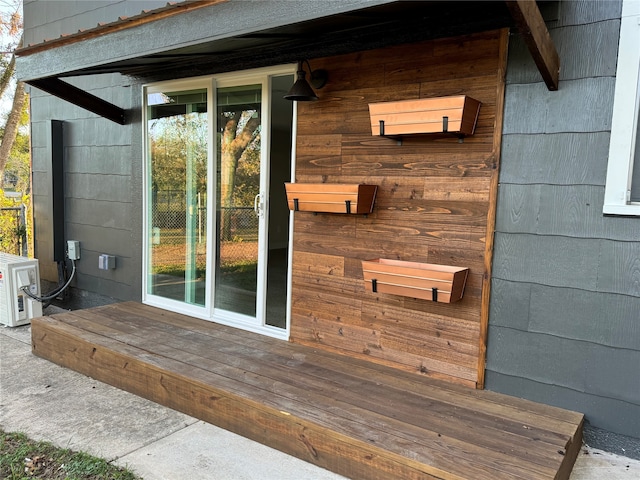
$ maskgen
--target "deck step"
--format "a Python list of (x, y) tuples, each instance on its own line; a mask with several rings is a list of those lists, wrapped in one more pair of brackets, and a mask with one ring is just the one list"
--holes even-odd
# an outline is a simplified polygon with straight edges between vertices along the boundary
[(491, 392), (475, 390), (356, 359), (257, 335), (133, 302), (128, 302), (34, 319), (31, 327), (34, 354), (122, 389), (193, 416), (353, 479), (465, 479), (474, 480), (527, 479), (567, 479), (581, 445), (583, 415), (573, 412)]

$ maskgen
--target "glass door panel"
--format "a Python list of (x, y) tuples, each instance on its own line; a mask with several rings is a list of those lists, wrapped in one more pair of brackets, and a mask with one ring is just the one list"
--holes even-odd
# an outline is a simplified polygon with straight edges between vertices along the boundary
[(145, 176), (147, 188), (146, 198), (145, 301), (229, 325), (280, 338), (287, 336), (290, 226), (290, 214), (283, 185), (292, 177), (293, 120), (294, 104), (282, 98), (294, 81), (289, 66), (271, 69), (224, 74), (217, 77), (162, 83), (145, 87), (145, 109), (147, 166)]
[(269, 181), (267, 221), (268, 234), (265, 321), (267, 325), (286, 329), (289, 238), (289, 223), (290, 213), (283, 183), (291, 181), (291, 155), (293, 131), (293, 102), (283, 99), (284, 95), (290, 88), (294, 80), (293, 75), (272, 76), (271, 83), (270, 139), (269, 146)]
[(262, 84), (218, 88), (216, 96), (218, 130), (216, 143), (217, 153), (217, 234), (216, 251), (215, 308), (252, 317), (257, 316), (257, 293), (258, 285), (260, 216), (262, 212), (261, 183), (262, 140), (261, 136)]
[(149, 171), (148, 252), (148, 271), (147, 293), (204, 307), (206, 292), (206, 223), (207, 167), (209, 132), (207, 114), (207, 89), (198, 89), (178, 92), (157, 92), (147, 94), (147, 134)]

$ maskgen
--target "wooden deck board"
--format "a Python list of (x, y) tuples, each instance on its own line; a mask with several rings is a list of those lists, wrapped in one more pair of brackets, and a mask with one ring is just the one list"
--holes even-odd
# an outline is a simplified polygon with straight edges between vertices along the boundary
[[(509, 452), (520, 445), (529, 449), (533, 447), (531, 438), (520, 435), (524, 425), (515, 421), (497, 430), (492, 424), (496, 419), (480, 412), (461, 409), (457, 411), (457, 423), (449, 420), (450, 404), (440, 401), (425, 402), (423, 398), (408, 392), (390, 388), (383, 403), (378, 400), (378, 387), (367, 381), (336, 371), (321, 371), (321, 367), (309, 364), (296, 381), (297, 387), (291, 387), (285, 382), (297, 369), (281, 366), (281, 362), (272, 354), (261, 352), (259, 360), (269, 362), (269, 370), (266, 374), (274, 383), (270, 393), (283, 393), (314, 406), (322, 399), (320, 406), (333, 417), (360, 421), (370, 429), (377, 429), (385, 432), (397, 431), (404, 440), (423, 445), (431, 450), (438, 450), (429, 442), (440, 441), (443, 437), (449, 439), (448, 454), (456, 446), (462, 449), (468, 444), (492, 447), (482, 455), (492, 465), (500, 465), (508, 460), (493, 452)], [(221, 343), (219, 338), (193, 334), (192, 338), (168, 336), (173, 346), (156, 344), (163, 355), (174, 356), (173, 348), (196, 356), (181, 360), (195, 367), (211, 360), (233, 367), (228, 374), (235, 377), (240, 374), (236, 367), (241, 367), (258, 375), (264, 368), (254, 364), (255, 354), (242, 344)], [(136, 346), (146, 349), (160, 337), (154, 333), (157, 323), (144, 326), (146, 337), (137, 339), (129, 338)], [(567, 437), (549, 436), (549, 432), (537, 429), (539, 441), (544, 441), (546, 436), (558, 448), (563, 448), (567, 441)], [(546, 468), (549, 459), (534, 450), (529, 454), (532, 463)], [(135, 329), (121, 322), (118, 326), (135, 336)], [(430, 414), (414, 418), (413, 412), (426, 410)], [(396, 409), (399, 403), (411, 407), (410, 411)], [(88, 317), (99, 320), (99, 316), (89, 313)], [(360, 407), (365, 408), (369, 415), (362, 415)], [(431, 439), (425, 438), (425, 431), (431, 432)], [(258, 385), (252, 385), (259, 388), (264, 379), (258, 379)], [(487, 429), (495, 435), (487, 435)], [(508, 467), (502, 468), (509, 473)], [(518, 472), (509, 472), (516, 476)], [(377, 420), (374, 425), (372, 417)]]
[(32, 324), (33, 352), (38, 355), (101, 380), (271, 446), (351, 478), (382, 479), (440, 478), (453, 479), (567, 479), (581, 444), (582, 414), (443, 382), (356, 359), (256, 335), (131, 302), (35, 319)]

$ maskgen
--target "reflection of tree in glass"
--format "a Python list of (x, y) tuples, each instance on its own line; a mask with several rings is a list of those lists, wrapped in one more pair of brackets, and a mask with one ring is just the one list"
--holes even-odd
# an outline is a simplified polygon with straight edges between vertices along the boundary
[[(194, 179), (196, 192), (204, 194), (207, 189), (207, 113), (188, 113), (157, 118), (149, 121), (149, 136), (151, 160), (151, 177), (152, 187), (155, 197), (154, 207), (159, 211), (184, 212), (187, 184), (188, 161), (192, 165), (195, 175)], [(259, 111), (254, 109), (244, 109), (236, 111), (221, 112), (218, 119), (219, 131), (219, 140), (220, 182), (219, 187), (220, 203), (222, 207), (252, 206), (255, 195), (259, 192), (261, 120)], [(230, 212), (228, 208), (224, 208), (225, 215), (220, 219), (222, 232), (229, 234), (229, 220), (225, 216)]]
[(187, 161), (191, 161), (194, 167), (198, 193), (206, 191), (207, 153), (207, 118), (206, 113), (189, 113), (191, 114), (165, 117), (150, 121), (149, 132), (152, 171), (151, 180), (154, 191), (164, 191), (185, 192), (186, 186)]
[(149, 120), (148, 131), (150, 162), (150, 178), (152, 190), (151, 215), (152, 226), (162, 230), (162, 243), (153, 246), (151, 258), (152, 272), (183, 277), (186, 271), (193, 273), (198, 268), (204, 269), (204, 256), (199, 249), (206, 250), (206, 243), (197, 242), (204, 230), (199, 222), (201, 218), (198, 206), (206, 203), (206, 199), (203, 195), (207, 188), (207, 167), (209, 136), (208, 120), (206, 112), (187, 112), (194, 107), (190, 105), (178, 112)]
[(230, 238), (230, 224), (228, 207), (252, 205), (255, 196), (259, 191), (260, 135), (260, 112), (256, 110), (240, 110), (221, 113), (219, 118), (221, 130), (220, 147), (220, 160), (221, 164), (220, 183), (220, 207), (227, 207), (221, 218), (220, 230), (223, 238)]

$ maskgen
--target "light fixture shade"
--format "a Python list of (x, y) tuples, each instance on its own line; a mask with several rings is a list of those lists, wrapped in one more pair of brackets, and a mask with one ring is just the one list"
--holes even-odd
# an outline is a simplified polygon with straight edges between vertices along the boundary
[(298, 66), (297, 79), (289, 91), (284, 97), (284, 99), (295, 101), (314, 101), (319, 99), (305, 78), (306, 74), (302, 68), (301, 61)]

